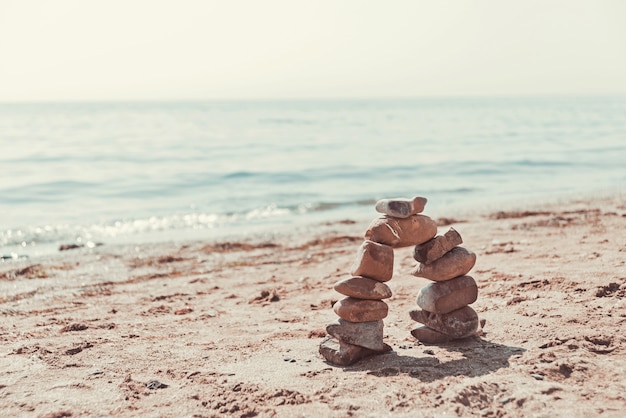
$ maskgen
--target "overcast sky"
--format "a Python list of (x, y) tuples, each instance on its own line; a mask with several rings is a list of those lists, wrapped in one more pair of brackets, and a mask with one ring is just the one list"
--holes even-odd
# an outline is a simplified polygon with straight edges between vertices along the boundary
[(247, 0), (0, 0), (0, 101), (133, 100), (188, 99), (357, 98), (361, 97), (626, 94), (626, 0), (460, 0), (456, 1), (386, 0)]

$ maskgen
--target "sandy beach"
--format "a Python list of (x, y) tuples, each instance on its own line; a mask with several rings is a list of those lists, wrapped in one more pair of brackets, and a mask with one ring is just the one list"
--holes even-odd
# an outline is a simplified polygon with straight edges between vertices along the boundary
[(389, 315), (385, 320), (385, 340), (394, 350), (343, 368), (327, 364), (317, 352), (326, 324), (337, 318), (330, 306), (342, 296), (333, 291), (333, 283), (346, 278), (368, 223), (346, 221), (324, 227), (320, 235), (285, 237), (273, 242), (195, 242), (182, 245), (101, 246), (64, 251), (45, 257), (0, 262), (0, 408), (4, 417), (220, 417), (338, 417), (425, 416), (552, 417), (625, 416), (626, 404), (626, 196), (509, 211), (440, 219), (426, 207), (425, 213), (438, 220), (441, 232), (452, 226), (463, 235), (464, 245), (478, 255), (472, 274), (479, 286), (479, 295), (474, 307), (486, 324), (482, 336), (437, 346), (420, 345), (409, 333), (415, 324), (408, 315), (419, 289), (429, 281), (408, 274), (416, 263), (409, 248), (396, 250)]

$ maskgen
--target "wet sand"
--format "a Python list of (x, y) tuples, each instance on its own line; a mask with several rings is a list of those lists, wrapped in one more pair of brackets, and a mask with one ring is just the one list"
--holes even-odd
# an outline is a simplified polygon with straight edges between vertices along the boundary
[(438, 346), (421, 345), (409, 333), (415, 324), (407, 315), (426, 280), (408, 274), (415, 265), (410, 248), (396, 250), (394, 276), (388, 283), (394, 294), (388, 301), (390, 312), (385, 321), (385, 340), (394, 350), (342, 369), (325, 363), (317, 351), (327, 323), (337, 318), (330, 307), (340, 296), (331, 288), (336, 281), (346, 278), (368, 223), (347, 222), (326, 226), (321, 236), (285, 237), (273, 242), (225, 242), (79, 248), (40, 258), (0, 262), (0, 407), (3, 416), (66, 417), (98, 416), (279, 417), (484, 416), (592, 416), (623, 417), (626, 404), (626, 197), (539, 206), (532, 210), (478, 214), (465, 217), (439, 219), (440, 233), (453, 226), (479, 258), (471, 274), (479, 284), (479, 298), (472, 306), (486, 322), (483, 336)]

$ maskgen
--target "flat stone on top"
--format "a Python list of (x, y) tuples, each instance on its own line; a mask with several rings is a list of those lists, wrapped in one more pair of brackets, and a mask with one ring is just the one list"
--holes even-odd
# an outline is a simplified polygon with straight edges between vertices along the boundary
[(367, 348), (376, 351), (385, 351), (387, 346), (383, 341), (383, 329), (384, 325), (382, 320), (367, 322), (354, 323), (340, 318), (326, 326), (327, 333), (342, 342)]
[(476, 254), (469, 250), (463, 247), (457, 246), (440, 258), (429, 264), (420, 263), (412, 270), (411, 274), (415, 276), (424, 278), (435, 281), (444, 281), (467, 274), (473, 267), (476, 261)]
[(418, 309), (414, 309), (409, 312), (411, 318), (415, 321), (423, 324), (432, 329), (455, 339), (476, 335), (479, 325), (479, 321), (477, 313), (470, 306), (466, 306), (462, 308), (446, 314), (437, 314)]
[(460, 276), (450, 280), (439, 282), (431, 282), (420, 290), (417, 297), (417, 305), (426, 311), (438, 314), (444, 314), (459, 309), (476, 301), (478, 293), (477, 285), (474, 279), (470, 276)]
[(339, 341), (327, 335), (320, 344), (319, 351), (322, 356), (330, 363), (339, 366), (348, 366), (355, 363), (360, 360), (370, 356), (387, 352), (393, 350), (390, 346), (384, 343), (384, 350), (378, 351), (373, 350)]
[(365, 234), (366, 239), (396, 248), (404, 247), (421, 244), (429, 240), (435, 236), (437, 232), (437, 226), (435, 221), (429, 217), (424, 215), (417, 214), (404, 218), (396, 218), (384, 216), (374, 219), (369, 226)]
[(429, 264), (434, 261), (440, 258), (455, 247), (459, 245), (463, 242), (459, 233), (451, 227), (444, 235), (439, 235), (424, 243), (419, 245), (416, 245), (414, 251), (414, 259), (425, 264)]
[(365, 300), (348, 297), (336, 302), (333, 306), (333, 310), (339, 317), (351, 322), (368, 322), (380, 320), (386, 317), (388, 313), (388, 306), (386, 303), (379, 300)]
[(362, 276), (374, 279), (382, 282), (389, 281), (392, 277), (393, 273), (394, 257), (393, 248), (387, 245), (380, 244), (366, 239), (358, 249), (356, 259), (351, 269), (350, 274), (357, 276)]
[(422, 212), (427, 202), (427, 199), (423, 197), (415, 197), (410, 199), (405, 198), (383, 199), (378, 201), (375, 206), (376, 211), (396, 218), (406, 218), (412, 215)]
[(392, 291), (385, 283), (372, 279), (364, 277), (352, 277), (338, 282), (334, 285), (334, 290), (344, 295), (360, 299), (366, 299), (379, 300), (388, 298), (392, 296)]

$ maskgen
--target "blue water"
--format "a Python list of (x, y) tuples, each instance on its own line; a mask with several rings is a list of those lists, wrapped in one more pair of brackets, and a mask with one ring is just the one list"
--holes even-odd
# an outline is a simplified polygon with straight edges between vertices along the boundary
[(372, 202), (383, 197), (423, 195), (429, 198), (427, 212), (434, 214), (456, 208), (463, 209), (600, 191), (622, 192), (626, 183), (626, 97), (589, 97), (585, 98), (516, 98), (178, 103), (0, 104), (0, 254), (22, 247), (26, 253), (68, 242), (160, 241), (187, 237), (206, 239), (278, 231), (324, 221), (373, 218)]

